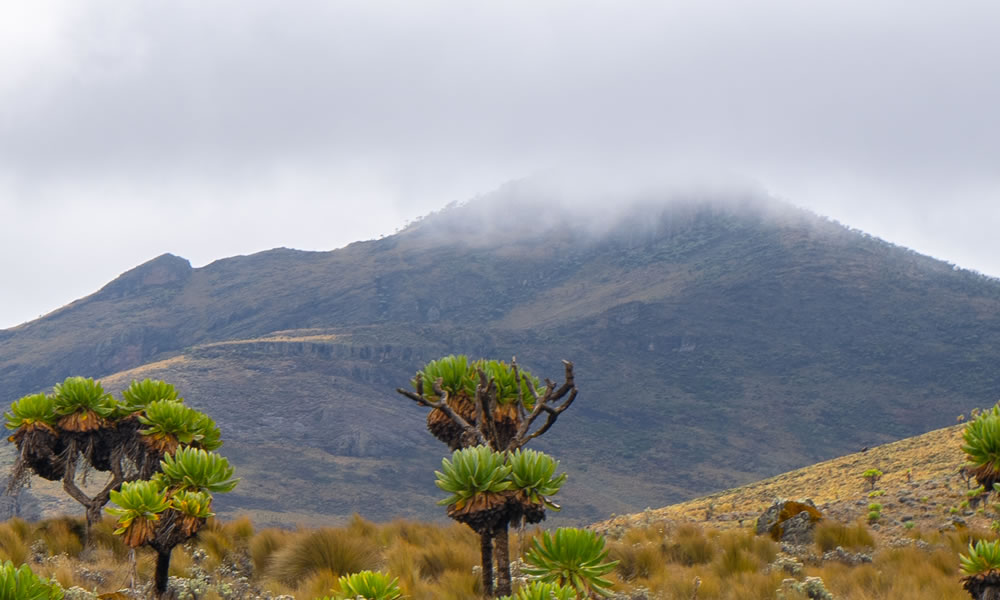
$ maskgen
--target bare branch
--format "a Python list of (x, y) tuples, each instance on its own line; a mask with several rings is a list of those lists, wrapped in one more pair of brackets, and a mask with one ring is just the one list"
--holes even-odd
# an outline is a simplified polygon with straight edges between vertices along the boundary
[[(559, 415), (571, 406), (577, 395), (573, 374), (573, 363), (564, 360), (565, 370), (565, 382), (557, 389), (552, 381), (546, 379), (546, 390), (540, 399), (532, 383), (528, 380), (528, 388), (535, 400), (534, 408), (528, 417), (522, 421), (517, 433), (508, 446), (507, 450), (514, 450), (521, 447), (531, 440), (538, 437), (548, 431), (556, 421)], [(529, 432), (537, 419), (543, 412), (546, 413), (546, 420), (540, 428), (529, 434)], [(568, 394), (568, 398), (561, 404), (557, 406), (550, 406), (552, 402), (562, 398)]]
[(556, 408), (546, 407), (545, 409), (548, 414), (546, 421), (543, 426), (530, 435), (521, 442), (521, 445), (545, 433), (555, 422), (560, 414), (567, 409), (571, 405), (577, 394), (575, 387), (570, 393), (569, 397), (563, 404)]
[(78, 502), (88, 508), (92, 502), (91, 498), (87, 497), (79, 487), (75, 484), (76, 470), (76, 456), (74, 455), (66, 462), (66, 466), (63, 478), (63, 487), (65, 492)]
[(457, 425), (462, 428), (466, 435), (470, 435), (481, 444), (487, 444), (483, 434), (461, 416), (456, 413), (447, 403), (448, 393), (441, 388), (442, 378), (431, 384), (434, 392), (440, 400), (436, 401), (423, 395), (422, 377), (418, 372), (415, 380), (420, 393), (416, 393), (400, 388), (396, 388), (398, 393), (414, 401), (418, 404), (442, 411)]

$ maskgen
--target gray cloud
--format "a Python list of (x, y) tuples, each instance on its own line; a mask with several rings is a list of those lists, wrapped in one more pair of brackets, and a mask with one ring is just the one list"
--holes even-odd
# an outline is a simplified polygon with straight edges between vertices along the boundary
[[(0, 299), (0, 327), (55, 308), (158, 252), (173, 251), (201, 264), (219, 257), (282, 245), (322, 250), (391, 231), (419, 214), (491, 189), (504, 181), (554, 167), (625, 176), (633, 170), (716, 173), (755, 180), (779, 196), (919, 250), (1000, 276), (997, 242), (1000, 122), (992, 116), (1000, 102), (1000, 43), (995, 34), (1000, 4), (983, 0), (947, 4), (926, 2), (693, 2), (356, 2), (232, 0), (207, 4), (184, 0), (167, 4), (41, 2), (0, 8), (0, 85), (0, 266), (11, 289), (36, 291)], [(73, 226), (90, 220), (96, 229), (82, 245)]]

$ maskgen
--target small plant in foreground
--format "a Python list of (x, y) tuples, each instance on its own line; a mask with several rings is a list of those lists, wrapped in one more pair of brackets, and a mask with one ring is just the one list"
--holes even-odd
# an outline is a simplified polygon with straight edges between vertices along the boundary
[(534, 581), (519, 589), (514, 595), (501, 597), (500, 600), (577, 600), (578, 597), (575, 588), (558, 584), (539, 581)]
[(5, 561), (0, 567), (0, 597), (4, 600), (62, 600), (64, 593), (58, 583), (35, 575), (26, 564), (16, 568), (11, 561)]
[(338, 581), (340, 592), (331, 598), (326, 596), (321, 600), (397, 600), (403, 597), (395, 578), (391, 578), (384, 573), (367, 570), (340, 577)]
[(528, 565), (522, 571), (541, 581), (575, 587), (577, 592), (590, 596), (594, 595), (609, 596), (611, 582), (602, 577), (614, 569), (618, 561), (605, 562), (608, 555), (603, 537), (591, 531), (573, 528), (558, 528), (553, 536), (544, 531), (541, 537), (533, 540), (533, 546), (525, 555), (525, 560)]

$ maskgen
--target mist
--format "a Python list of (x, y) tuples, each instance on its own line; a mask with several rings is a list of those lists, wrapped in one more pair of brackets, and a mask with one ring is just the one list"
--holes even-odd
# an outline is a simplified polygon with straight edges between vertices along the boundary
[(44, 2), (6, 6), (0, 10), (0, 262), (5, 281), (0, 301), (0, 327), (12, 326), (94, 291), (118, 274), (165, 251), (184, 256), (197, 265), (279, 246), (323, 251), (393, 233), (424, 214), (491, 192), (504, 183), (554, 171), (571, 173), (576, 186), (564, 201), (600, 220), (621, 189), (641, 191), (650, 178), (676, 189), (706, 188), (724, 195), (738, 189), (780, 198), (905, 246), (994, 275), (1000, 275), (1000, 178), (993, 157), (1000, 155), (1000, 122), (991, 117), (1000, 101), (999, 4), (980, 0), (953, 6), (926, 2), (670, 2), (514, 2), (477, 6), (442, 0), (414, 3), (227, 1), (209, 4), (184, 0), (168, 5)]

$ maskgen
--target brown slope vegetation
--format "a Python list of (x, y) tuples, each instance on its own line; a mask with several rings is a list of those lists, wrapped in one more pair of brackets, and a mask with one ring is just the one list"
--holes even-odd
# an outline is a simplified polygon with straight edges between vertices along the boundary
[[(615, 517), (600, 524), (598, 528), (632, 527), (659, 520), (699, 523), (709, 527), (725, 529), (752, 526), (758, 516), (777, 499), (812, 499), (829, 519), (847, 523), (867, 517), (869, 503), (882, 503), (884, 516), (874, 528), (895, 536), (902, 535), (904, 520), (912, 520), (919, 527), (932, 530), (948, 522), (953, 515), (962, 516), (973, 527), (988, 529), (993, 516), (960, 508), (970, 484), (958, 471), (966, 462), (961, 448), (963, 425), (956, 425), (822, 462), (735, 488), (718, 492), (673, 505)], [(867, 469), (879, 469), (884, 475), (875, 485), (875, 495), (862, 475)]]
[[(188, 399), (223, 421), (234, 457), (244, 449), (283, 445), (327, 452), (331, 461), (363, 459), (394, 467), (427, 452), (429, 466), (380, 475), (357, 462), (330, 480), (323, 469), (294, 468), (297, 479), (331, 490), (356, 471), (379, 486), (388, 481), (402, 491), (352, 497), (384, 511), (378, 499), (394, 497), (399, 506), (419, 506), (442, 450), (422, 436), (421, 414), (392, 393), (428, 359), (451, 353), (518, 359), (536, 374), (557, 376), (563, 357), (575, 362), (581, 399), (537, 447), (554, 453), (571, 470), (571, 484), (589, 489), (580, 518), (662, 505), (943, 426), (957, 413), (992, 403), (1000, 386), (995, 350), (1000, 346), (1000, 284), (787, 207), (759, 202), (644, 204), (597, 229), (570, 220), (545, 222), (518, 207), (507, 190), (427, 218), (397, 235), (320, 254), (281, 250), (223, 260), (195, 270), (179, 257), (165, 256), (136, 268), (96, 293), (37, 321), (0, 332), (0, 386), (9, 401), (76, 373), (105, 378), (130, 368), (175, 379)], [(293, 511), (285, 502), (321, 502), (310, 487), (309, 494), (270, 495), (267, 511)], [(375, 453), (355, 457), (358, 447)], [(250, 453), (245, 468), (257, 468)]]

